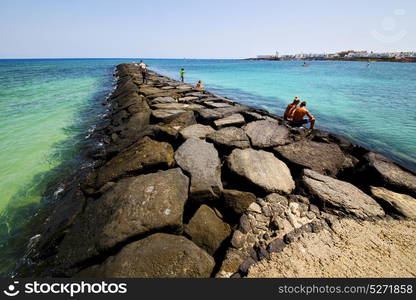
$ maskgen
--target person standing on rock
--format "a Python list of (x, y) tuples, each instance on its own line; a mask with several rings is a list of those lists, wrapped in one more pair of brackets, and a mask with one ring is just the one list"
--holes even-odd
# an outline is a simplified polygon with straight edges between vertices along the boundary
[[(315, 123), (316, 119), (314, 117), (306, 108), (307, 103), (308, 102), (304, 101), (300, 104), (300, 107), (295, 109), (292, 116), (292, 120), (289, 123), (290, 126), (297, 127), (301, 127), (309, 122), (310, 122), (310, 129), (313, 130), (314, 128)], [(309, 119), (310, 120), (304, 119), (304, 118), (305, 114)]]
[(181, 82), (184, 82), (184, 78), (185, 72), (184, 68), (181, 68), (180, 72)]
[(284, 114), (284, 120), (288, 121), (288, 120), (292, 118), (292, 115), (294, 111), (297, 107), (297, 106), (300, 102), (300, 99), (297, 97), (295, 97), (293, 102), (289, 104), (288, 105)]
[(143, 83), (146, 84), (147, 84), (147, 78), (148, 72), (146, 64), (142, 61), (140, 61), (139, 68), (143, 79)]

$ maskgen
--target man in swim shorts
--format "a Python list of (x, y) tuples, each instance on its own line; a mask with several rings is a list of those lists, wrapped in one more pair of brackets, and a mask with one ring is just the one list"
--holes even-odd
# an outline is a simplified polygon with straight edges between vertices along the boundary
[[(292, 120), (289, 123), (290, 126), (295, 127), (301, 127), (309, 122), (310, 122), (310, 129), (313, 130), (314, 128), (315, 123), (316, 119), (314, 117), (306, 108), (307, 103), (308, 102), (304, 101), (300, 104), (300, 107), (295, 109), (292, 116)], [(304, 118), (305, 114), (309, 119), (310, 120), (304, 119)]]
[(297, 106), (300, 102), (300, 99), (297, 97), (295, 97), (293, 102), (289, 104), (288, 105), (284, 114), (284, 120), (288, 120), (291, 119), (292, 115), (294, 111), (297, 107)]

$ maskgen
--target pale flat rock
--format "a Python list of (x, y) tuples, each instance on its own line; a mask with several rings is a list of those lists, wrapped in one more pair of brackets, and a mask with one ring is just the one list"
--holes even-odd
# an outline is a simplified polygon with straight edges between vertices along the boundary
[(208, 126), (200, 124), (195, 124), (181, 129), (180, 132), (179, 132), (183, 139), (195, 138), (196, 139), (205, 139), (206, 136), (210, 134), (215, 132), (215, 130), (210, 126)]
[(150, 106), (154, 109), (176, 110), (197, 110), (203, 108), (203, 106), (201, 105), (195, 104), (175, 103), (156, 103), (158, 104), (153, 104)]
[(209, 107), (212, 108), (219, 108), (226, 107), (230, 107), (233, 105), (227, 104), (229, 103), (219, 102), (209, 101), (205, 101), (204, 104)]
[(284, 145), (289, 143), (289, 130), (285, 126), (279, 125), (277, 121), (265, 120), (258, 121), (252, 122), (243, 127), (249, 137), (253, 146), (261, 148), (266, 148)]
[(192, 102), (199, 99), (198, 97), (188, 96), (184, 97), (182, 97), (177, 100), (180, 102)]
[(334, 212), (341, 215), (353, 215), (360, 218), (381, 217), (385, 215), (384, 211), (381, 207), (375, 200), (353, 185), (349, 183), (332, 178), (331, 177), (322, 175), (312, 170), (305, 169), (303, 172), (302, 181), (306, 193), (320, 202), (323, 210)]
[(227, 164), (229, 169), (236, 174), (244, 178), (250, 182), (260, 187), (269, 193), (282, 192), (288, 194), (295, 188), (295, 184), (293, 180), (289, 169), (286, 164), (278, 159), (271, 153), (262, 150), (258, 151), (251, 149), (240, 150), (235, 148), (227, 159)]
[(396, 193), (386, 189), (382, 187), (371, 187), (371, 192), (374, 198), (379, 201), (383, 204), (390, 207), (396, 212), (408, 218), (416, 219), (416, 199), (408, 195)]
[(245, 121), (244, 117), (240, 114), (233, 114), (233, 115), (217, 120), (214, 121), (214, 125), (219, 129), (228, 126), (240, 126), (244, 124), (245, 122)]

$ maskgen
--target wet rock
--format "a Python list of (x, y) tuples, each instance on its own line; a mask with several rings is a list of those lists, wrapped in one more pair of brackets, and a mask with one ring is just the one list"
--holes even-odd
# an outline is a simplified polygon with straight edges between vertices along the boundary
[(114, 256), (110, 257), (103, 263), (86, 269), (79, 273), (76, 277), (126, 278), (206, 278), (210, 276), (213, 270), (215, 264), (214, 259), (203, 250), (198, 247), (192, 242), (182, 236), (173, 235), (161, 233), (156, 233), (144, 239), (129, 244)]
[(397, 213), (407, 218), (416, 219), (416, 199), (410, 196), (393, 192), (381, 187), (371, 187), (371, 191), (372, 195), (383, 207), (387, 207)]
[(228, 126), (240, 126), (244, 124), (245, 122), (244, 117), (240, 114), (233, 114), (233, 115), (220, 119), (214, 121), (214, 123), (215, 127), (219, 129)]
[(235, 215), (240, 215), (244, 213), (250, 205), (252, 203), (256, 201), (256, 196), (253, 194), (248, 192), (244, 192), (236, 190), (231, 190), (225, 189), (224, 191), (223, 189), (223, 194), (225, 206), (231, 210)]
[(74, 222), (78, 216), (82, 213), (86, 200), (85, 196), (79, 188), (73, 186), (55, 206), (48, 217), (42, 225), (42, 233), (39, 241), (37, 245), (39, 252), (43, 255), (47, 255), (51, 251), (55, 251), (54, 247), (58, 245), (65, 232)]
[(207, 138), (208, 141), (212, 141), (213, 143), (222, 147), (231, 148), (235, 147), (245, 149), (250, 147), (250, 143), (248, 138), (243, 129), (235, 127), (225, 127), (208, 135)]
[(76, 221), (70, 231), (65, 237), (61, 245), (58, 255), (59, 260), (68, 265), (73, 265), (95, 256), (134, 236), (157, 230), (181, 231), (182, 225), (183, 208), (188, 194), (189, 179), (177, 168), (120, 180), (111, 190), (98, 199), (89, 202), (84, 212)]
[(212, 255), (220, 248), (222, 244), (231, 234), (231, 229), (229, 225), (221, 220), (212, 209), (205, 205), (201, 205), (195, 214), (191, 219), (187, 225), (185, 225), (185, 232), (191, 239), (195, 244), (204, 249), (210, 254)]
[(193, 199), (203, 202), (219, 198), (223, 188), (221, 180), (221, 165), (217, 150), (213, 145), (202, 140), (190, 138), (185, 141), (177, 150), (175, 153), (175, 159), (178, 165), (190, 175), (191, 179), (190, 194)]
[(370, 152), (364, 157), (367, 159), (369, 167), (373, 173), (371, 174), (380, 181), (387, 187), (401, 193), (407, 193), (415, 197), (416, 197), (416, 176), (409, 172), (404, 170), (394, 163), (381, 155)]
[(215, 132), (215, 130), (210, 126), (208, 126), (200, 124), (195, 124), (184, 128), (180, 130), (180, 135), (181, 135), (183, 139), (195, 138), (196, 139), (205, 139), (206, 136), (210, 134)]
[(235, 149), (227, 159), (228, 168), (234, 173), (244, 178), (250, 182), (260, 187), (269, 193), (280, 192), (289, 194), (294, 189), (295, 185), (288, 167), (283, 162), (279, 160), (272, 154), (261, 150), (257, 151), (252, 149), (244, 149), (246, 150)]
[(281, 157), (290, 164), (299, 168), (308, 168), (325, 175), (335, 176), (342, 167), (346, 158), (338, 145), (334, 144), (321, 143), (306, 140), (285, 146), (281, 146), (274, 149), (279, 155)]
[(356, 187), (349, 183), (334, 179), (330, 177), (322, 175), (314, 171), (305, 169), (301, 180), (305, 188), (305, 192), (309, 195), (313, 197), (321, 203), (322, 207), (325, 211), (331, 211), (343, 215), (352, 215), (361, 218), (384, 216), (384, 212), (374, 199), (370, 197)]
[(153, 170), (172, 167), (174, 163), (174, 154), (172, 146), (170, 144), (162, 142), (157, 142), (146, 136), (113, 158), (100, 168), (97, 178), (97, 186), (100, 186), (107, 182), (135, 172), (139, 172), (147, 170)]
[(264, 120), (252, 122), (243, 127), (249, 137), (253, 146), (261, 148), (267, 148), (282, 145), (289, 143), (289, 130), (284, 126), (279, 125), (277, 121)]

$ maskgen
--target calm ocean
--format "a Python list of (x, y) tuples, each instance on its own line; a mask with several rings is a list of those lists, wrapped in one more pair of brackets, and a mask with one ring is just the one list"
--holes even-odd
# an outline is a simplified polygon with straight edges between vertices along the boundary
[[(317, 127), (343, 135), (360, 144), (390, 157), (411, 169), (416, 170), (416, 64), (384, 63), (373, 63), (369, 68), (365, 62), (314, 62), (308, 67), (302, 67), (300, 62), (245, 61), (241, 60), (199, 60), (145, 59), (151, 69), (168, 76), (178, 79), (178, 71), (182, 66), (186, 71), (186, 81), (193, 84), (200, 78), (207, 89), (221, 95), (227, 96), (242, 103), (266, 109), (272, 112), (281, 114), (287, 103), (297, 96), (309, 102), (308, 107), (317, 119)], [(49, 60), (0, 60), (0, 243), (5, 241), (14, 228), (28, 218), (41, 197), (47, 183), (60, 175), (55, 168), (65, 161), (72, 161), (76, 165), (77, 150), (90, 129), (103, 112), (100, 103), (112, 89), (114, 67), (119, 63), (132, 61), (130, 59), (53, 59)]]

